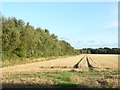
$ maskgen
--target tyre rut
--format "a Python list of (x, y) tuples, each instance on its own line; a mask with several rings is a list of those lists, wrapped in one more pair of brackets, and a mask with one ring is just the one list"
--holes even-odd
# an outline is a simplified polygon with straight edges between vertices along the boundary
[[(89, 56), (85, 55), (79, 60), (79, 62), (74, 65), (73, 68), (77, 68), (87, 70), (94, 70), (96, 68), (99, 68), (100, 65), (94, 60)], [(85, 63), (82, 63), (83, 62)], [(93, 65), (93, 63), (94, 63), (94, 64)], [(83, 66), (83, 64), (84, 64), (84, 65)], [(95, 67), (95, 66), (96, 66), (97, 67)]]

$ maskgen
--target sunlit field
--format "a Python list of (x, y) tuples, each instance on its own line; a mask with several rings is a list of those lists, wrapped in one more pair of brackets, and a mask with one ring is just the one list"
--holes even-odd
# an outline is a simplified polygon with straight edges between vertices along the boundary
[(118, 77), (120, 73), (118, 71), (118, 55), (111, 55), (105, 54), (107, 55), (99, 54), (100, 55), (94, 54), (83, 54), (81, 55), (64, 58), (62, 58), (46, 61), (44, 61), (27, 64), (11, 66), (12, 67), (6, 67), (1, 69), (3, 73), (2, 81), (3, 83), (3, 87), (9, 87), (13, 88), (16, 87), (25, 88), (29, 87), (33, 88), (44, 88), (42, 87), (51, 88), (63, 87), (86, 88), (118, 88)]

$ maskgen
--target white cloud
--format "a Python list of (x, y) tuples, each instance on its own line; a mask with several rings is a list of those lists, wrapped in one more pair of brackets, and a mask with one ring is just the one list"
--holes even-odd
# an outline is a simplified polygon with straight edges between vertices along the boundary
[(118, 23), (117, 22), (113, 22), (115, 23), (109, 24), (104, 26), (103, 28), (111, 28), (118, 27)]
[(96, 41), (92, 40), (90, 41), (82, 41), (74, 42), (73, 45), (76, 49), (87, 48), (99, 48), (102, 47), (100, 48), (106, 47), (115, 48), (113, 47), (118, 47), (118, 41)]
[(93, 40), (87, 42), (91, 43), (95, 43), (95, 41)]
[(63, 40), (71, 40), (69, 38), (65, 37), (61, 37), (58, 39)]

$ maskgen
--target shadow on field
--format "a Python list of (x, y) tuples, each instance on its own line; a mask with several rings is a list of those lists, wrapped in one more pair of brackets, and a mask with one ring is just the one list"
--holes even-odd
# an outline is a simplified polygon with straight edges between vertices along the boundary
[(2, 86), (3, 90), (5, 88), (90, 88), (87, 86), (83, 85), (69, 84), (64, 84), (50, 85), (46, 84), (48, 85), (43, 84), (45, 85), (41, 84), (7, 84), (6, 83), (2, 84)]
[(43, 89), (42, 90), (47, 89), (51, 90), (49, 89), (56, 90), (56, 89), (59, 90), (57, 89), (62, 90), (77, 90), (75, 89), (79, 90), (83, 89), (81, 90), (102, 90), (106, 89), (111, 90), (118, 90), (118, 88), (103, 88), (105, 89), (101, 88), (93, 88), (83, 85), (67, 85), (63, 84), (55, 85), (48, 85), (34, 84), (4, 84), (3, 83), (2, 88), (1, 90), (6, 90), (10, 89), (15, 90), (13, 89), (18, 90), (25, 90), (23, 89), (28, 90), (28, 89), (31, 90), (29, 89), (34, 90), (39, 90)]
[(77, 64), (75, 64), (73, 68), (79, 68), (79, 66), (78, 66), (81, 61), (82, 61), (85, 56), (83, 56), (79, 61)]

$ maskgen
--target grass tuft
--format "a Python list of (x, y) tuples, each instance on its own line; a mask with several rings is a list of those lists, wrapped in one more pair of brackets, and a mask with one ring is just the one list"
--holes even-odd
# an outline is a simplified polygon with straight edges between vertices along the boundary
[[(117, 75), (119, 74), (118, 72), (98, 71), (92, 71), (94, 70), (90, 71), (76, 72), (72, 71), (74, 72), (52, 72), (40, 73), (40, 72), (32, 74), (10, 74), (7, 78), (7, 80), (5, 76), (4, 79), (2, 79), (4, 83), (24, 83), (30, 84), (34, 83), (33, 86), (37, 84), (48, 84), (53, 85), (49, 87), (60, 87), (64, 88), (75, 87), (84, 87), (101, 88), (118, 88), (117, 81)], [(22, 85), (24, 86), (26, 84)]]

